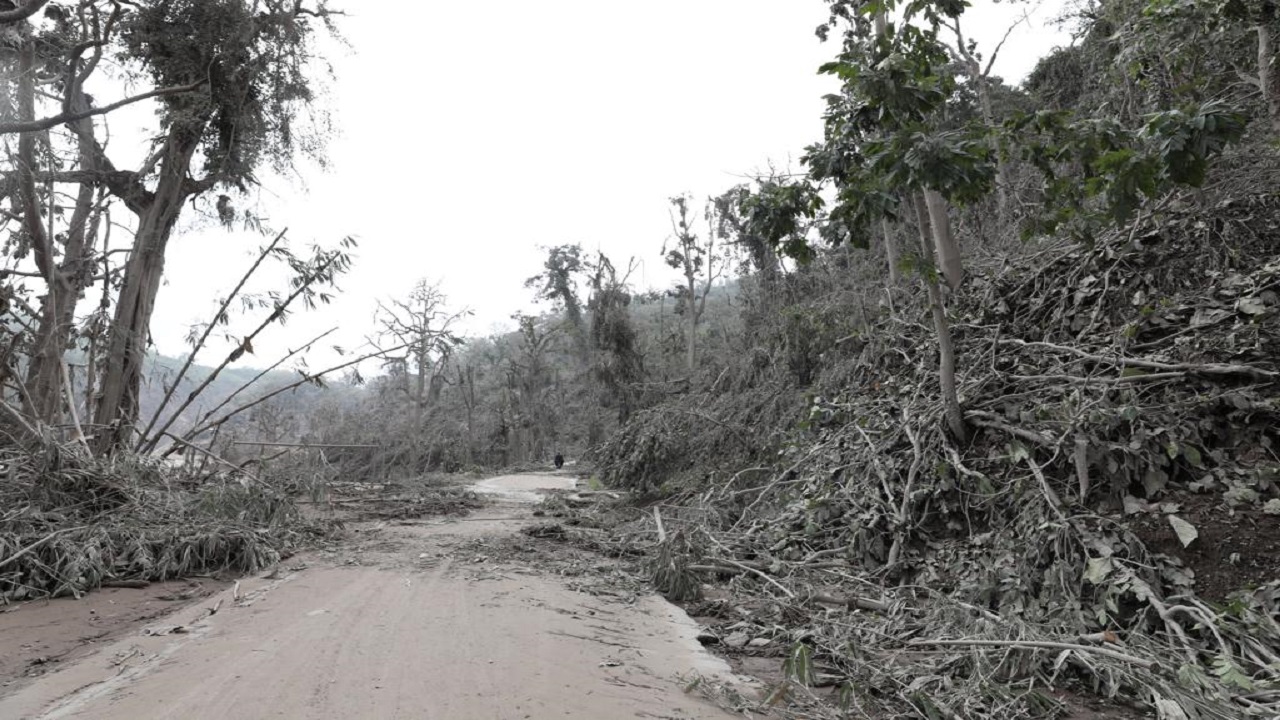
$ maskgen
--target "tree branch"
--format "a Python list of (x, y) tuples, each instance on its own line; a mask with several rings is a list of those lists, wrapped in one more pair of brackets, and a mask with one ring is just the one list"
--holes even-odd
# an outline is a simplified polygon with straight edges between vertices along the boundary
[(202, 80), (189, 85), (161, 88), (123, 99), (105, 106), (74, 112), (63, 112), (53, 116), (36, 120), (5, 123), (0, 123), (0, 134), (6, 134), (43, 131), (70, 122), (108, 113), (125, 106), (152, 98), (195, 91), (204, 85), (206, 81)]
[(1000, 339), (1001, 344), (1030, 348), (1040, 348), (1072, 354), (1085, 360), (1121, 367), (1140, 368), (1168, 372), (1182, 372), (1207, 375), (1241, 375), (1264, 380), (1274, 380), (1280, 377), (1280, 372), (1243, 364), (1205, 363), (1170, 363), (1126, 357), (1110, 357), (1094, 354), (1072, 347), (1045, 342), (1026, 341), (1016, 338)]
[(27, 4), (21, 7), (11, 10), (0, 12), (0, 24), (12, 24), (24, 20), (38, 12), (43, 6), (47, 4), (48, 0), (30, 0)]

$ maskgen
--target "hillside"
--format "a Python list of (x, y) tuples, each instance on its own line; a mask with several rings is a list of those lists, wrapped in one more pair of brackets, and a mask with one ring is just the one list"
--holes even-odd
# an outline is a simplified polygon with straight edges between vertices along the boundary
[[(853, 693), (862, 712), (874, 717), (909, 705), (926, 716), (1021, 717), (1058, 707), (1060, 696), (1014, 692), (997, 677), (1051, 677), (1145, 706), (1175, 703), (1191, 717), (1234, 717), (1221, 700), (1271, 687), (1280, 565), (1280, 466), (1272, 450), (1280, 440), (1277, 352), (1280, 348), (1280, 250), (1273, 239), (1280, 212), (1275, 195), (1235, 190), (1179, 200), (1087, 248), (1049, 241), (1002, 253), (972, 252), (974, 277), (954, 299), (957, 355), (966, 362), (958, 391), (973, 434), (961, 443), (946, 434), (927, 327), (899, 289), (892, 304), (866, 292), (869, 323), (816, 335), (806, 383), (794, 364), (749, 357), (730, 365), (722, 384), (648, 408), (596, 454), (604, 481), (647, 494), (674, 496), (663, 504), (663, 523), (680, 538), (659, 558), (655, 577), (673, 596), (696, 601), (700, 582), (733, 574), (729, 599), (690, 605), (729, 633), (743, 621), (730, 607), (752, 607), (747, 633), (791, 633), (808, 669), (787, 665), (800, 681), (810, 672)], [(814, 301), (791, 306), (787, 315), (819, 318), (828, 305)], [(853, 613), (831, 612), (832, 597)]]

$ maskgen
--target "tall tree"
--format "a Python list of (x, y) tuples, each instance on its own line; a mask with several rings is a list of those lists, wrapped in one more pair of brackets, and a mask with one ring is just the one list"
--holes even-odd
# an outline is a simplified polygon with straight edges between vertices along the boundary
[(241, 190), (256, 181), (256, 171), (265, 163), (282, 169), (291, 163), (295, 149), (317, 150), (321, 138), (296, 122), (310, 110), (313, 67), (311, 43), (318, 26), (328, 27), (331, 13), (322, 6), (312, 10), (297, 0), (158, 0), (136, 6), (120, 19), (121, 54), (160, 87), (192, 87), (193, 91), (161, 96), (159, 121), (162, 131), (149, 157), (138, 170), (121, 170), (100, 150), (92, 173), (137, 217), (134, 240), (115, 307), (94, 423), (110, 429), (98, 437), (98, 449), (109, 450), (127, 442), (137, 418), (139, 389), (151, 318), (161, 283), (167, 246), (181, 212), (191, 199), (221, 186)]
[(692, 227), (694, 220), (689, 205), (690, 199), (687, 195), (670, 199), (674, 211), (670, 216), (674, 235), (663, 249), (666, 264), (681, 273), (684, 282), (674, 291), (677, 301), (677, 312), (685, 316), (685, 365), (690, 377), (694, 374), (697, 364), (697, 343), (699, 323), (705, 311), (707, 299), (713, 284), (723, 271), (723, 259), (718, 256), (715, 204), (708, 201), (704, 214), (708, 227), (707, 235), (701, 238)]
[(644, 359), (640, 350), (630, 312), (631, 294), (628, 284), (629, 273), (620, 276), (611, 261), (604, 254), (599, 254), (594, 265), (590, 306), (592, 313), (591, 339), (595, 351), (595, 375), (604, 391), (606, 400), (616, 408), (619, 422), (624, 424), (635, 409), (638, 402), (638, 386), (644, 379)]
[(525, 286), (535, 290), (538, 299), (551, 301), (563, 312), (578, 351), (584, 363), (588, 363), (588, 339), (584, 321), (582, 305), (578, 291), (579, 280), (585, 277), (588, 269), (579, 244), (567, 244), (548, 248), (542, 272), (526, 280)]
[(507, 359), (506, 373), (508, 398), (507, 404), (511, 411), (508, 448), (514, 451), (511, 460), (530, 460), (545, 456), (548, 451), (546, 443), (556, 435), (557, 421), (553, 400), (554, 371), (549, 360), (551, 346), (556, 330), (542, 325), (537, 318), (526, 315), (517, 315), (518, 328), (515, 354)]

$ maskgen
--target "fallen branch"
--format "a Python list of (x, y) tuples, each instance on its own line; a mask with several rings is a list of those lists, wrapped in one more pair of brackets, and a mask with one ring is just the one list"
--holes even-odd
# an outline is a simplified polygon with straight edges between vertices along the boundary
[[(219, 427), (233, 417), (267, 401), (276, 396), (294, 389), (306, 383), (314, 382), (318, 379), (330, 374), (373, 358), (384, 356), (388, 353), (402, 349), (412, 344), (406, 344), (399, 346), (366, 354), (352, 360), (329, 367), (313, 374), (304, 374), (301, 379), (278, 388), (252, 401), (230, 411), (213, 421), (202, 421), (199, 426), (187, 432), (185, 438), (195, 438), (211, 429)], [(167, 456), (171, 450), (163, 454)]]
[(1211, 363), (1200, 364), (1186, 363), (1169, 363), (1125, 357), (1109, 357), (1090, 353), (1076, 348), (1041, 341), (1030, 342), (1014, 338), (1000, 339), (999, 343), (1031, 348), (1043, 348), (1071, 354), (1086, 360), (1126, 367), (1142, 368), (1170, 372), (1184, 372), (1215, 375), (1242, 375), (1267, 380), (1274, 380), (1280, 377), (1280, 373), (1252, 366), (1239, 364)]
[(1062, 501), (1058, 495), (1049, 484), (1040, 466), (1028, 455), (1025, 459), (1032, 472), (1039, 484), (1046, 500), (1057, 517), (1059, 521), (1065, 525), (1068, 521), (1062, 509)]
[(249, 479), (265, 487), (265, 483), (253, 474), (246, 471), (240, 466), (225, 459), (208, 450), (170, 433), (165, 432), (164, 435), (181, 444), (185, 447), (196, 451), (213, 460), (218, 463), (228, 467), (237, 473), (242, 474)]
[(358, 449), (381, 448), (381, 445), (363, 444), (325, 444), (303, 443), (267, 442), (245, 441), (233, 441), (232, 445), (240, 445), (260, 447), (312, 448), (335, 449)]
[(67, 363), (65, 359), (60, 362), (60, 367), (63, 389), (76, 439), (87, 453), (91, 451), (76, 409), (76, 405), (72, 383)]
[(144, 580), (109, 580), (101, 583), (100, 587), (105, 588), (143, 589), (147, 588), (151, 585), (150, 581)]
[(997, 419), (996, 415), (983, 411), (971, 410), (966, 413), (966, 420), (971, 424), (981, 427), (1000, 430), (1016, 437), (1041, 446), (1052, 446), (1056, 444), (1054, 440), (1034, 432), (1009, 425)]
[[(295, 300), (309, 292), (312, 284), (327, 282), (326, 271), (335, 266), (342, 268), (342, 255), (338, 250), (318, 257), (316, 267), (307, 269), (306, 274), (301, 275), (294, 289), (289, 295), (274, 303), (272, 312), (251, 331), (243, 339), (218, 365), (211, 370), (197, 387), (191, 391), (165, 424), (160, 427), (155, 436), (139, 443), (138, 448), (141, 452), (148, 453), (154, 450), (161, 436), (167, 432), (182, 414), (216, 379), (226, 367), (240, 358), (246, 352), (252, 352), (252, 341), (275, 322), (282, 322), (288, 309)], [(241, 285), (259, 266), (255, 263), (243, 280)], [(283, 230), (271, 247), (284, 235)]]
[(860, 609), (884, 613), (890, 612), (891, 606), (885, 602), (857, 596), (851, 596), (844, 598), (823, 594), (815, 594), (808, 597), (813, 601), (822, 604), (843, 606), (849, 609)]
[(1104, 647), (1052, 641), (996, 640), (937, 640), (917, 639), (907, 642), (908, 646), (918, 647), (927, 646), (950, 647), (998, 647), (1081, 651), (1099, 654), (1136, 665), (1151, 671), (1159, 666), (1158, 661), (1141, 658)]
[[(690, 565), (686, 568), (693, 572), (723, 573), (735, 575), (751, 573), (763, 578), (786, 593), (789, 597), (796, 598), (796, 595), (759, 570), (748, 565), (720, 559), (713, 559), (712, 562), (718, 564), (700, 564)], [(886, 602), (858, 596), (851, 596), (844, 598), (818, 593), (808, 595), (802, 598), (823, 604), (844, 606), (849, 609), (859, 609), (885, 613), (889, 612), (891, 606)]]
[(319, 334), (303, 345), (290, 351), (275, 362), (259, 371), (255, 376), (244, 382), (233, 392), (223, 399), (216, 405), (202, 414), (196, 424), (205, 422), (220, 410), (229, 404), (242, 393), (254, 385), (269, 373), (273, 371), (289, 359), (301, 353), (306, 352), (319, 341), (339, 329), (334, 327)]
[(34, 439), (39, 439), (42, 437), (38, 430), (26, 420), (21, 413), (3, 401), (0, 401), (0, 407)]
[(23, 548), (13, 555), (6, 559), (0, 562), (0, 569), (16, 561), (30, 552), (59, 535), (80, 530), (88, 526), (76, 526), (78, 527), (65, 528), (57, 530), (49, 534), (29, 545)]
[(688, 568), (693, 571), (709, 571), (730, 572), (734, 569), (755, 575), (781, 590), (788, 598), (796, 599), (795, 593), (762, 571), (740, 562), (723, 558), (711, 558), (712, 565), (692, 565)]

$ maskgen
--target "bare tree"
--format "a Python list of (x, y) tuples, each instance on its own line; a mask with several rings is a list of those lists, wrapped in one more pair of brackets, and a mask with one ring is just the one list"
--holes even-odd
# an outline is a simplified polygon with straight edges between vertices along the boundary
[(437, 285), (420, 279), (405, 299), (380, 302), (376, 317), (382, 338), (394, 345), (405, 347), (403, 354), (386, 356), (405, 365), (403, 392), (420, 408), (426, 408), (438, 397), (446, 368), (445, 360), (461, 340), (452, 329), (459, 319), (468, 315), (469, 311), (452, 311), (447, 308), (447, 298)]

